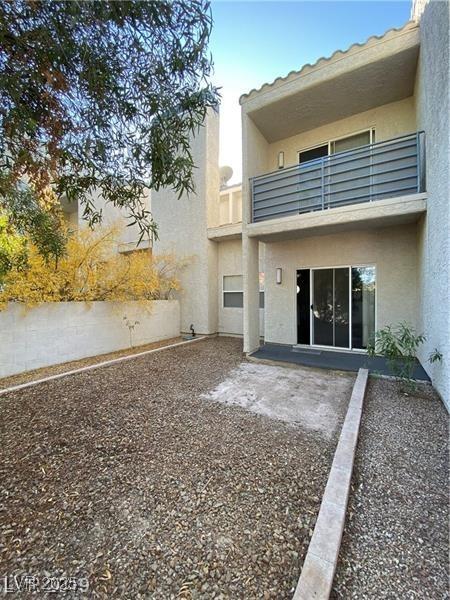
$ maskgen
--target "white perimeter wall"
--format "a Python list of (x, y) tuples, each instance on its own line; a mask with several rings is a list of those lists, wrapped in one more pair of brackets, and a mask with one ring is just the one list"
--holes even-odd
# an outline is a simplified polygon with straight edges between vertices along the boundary
[(89, 304), (81, 302), (46, 303), (29, 309), (17, 304), (10, 304), (6, 310), (0, 312), (0, 377), (42, 367), (123, 349), (130, 346), (129, 331), (123, 318), (125, 316), (132, 321), (139, 321), (132, 335), (133, 346), (141, 345), (178, 336), (180, 331), (180, 310), (178, 300), (162, 300), (145, 303), (135, 302), (122, 303), (114, 302), (93, 302)]

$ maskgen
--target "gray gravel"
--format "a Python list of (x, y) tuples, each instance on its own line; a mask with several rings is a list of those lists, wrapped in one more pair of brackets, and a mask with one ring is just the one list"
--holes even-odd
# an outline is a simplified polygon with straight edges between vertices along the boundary
[(420, 397), (399, 394), (397, 385), (389, 381), (371, 379), (366, 397), (347, 519), (332, 598), (359, 599), (449, 599), (448, 580), (448, 566), (449, 548), (448, 538), (449, 516), (448, 491), (448, 417), (444, 406), (430, 386), (420, 386)]
[[(0, 576), (30, 574), (89, 578), (89, 598), (232, 598), (255, 599), (291, 597), (313, 529), (336, 441), (303, 428), (200, 398), (226, 377), (242, 360), (241, 341), (220, 337), (173, 349), (11, 393), (1, 398), (0, 437)], [(341, 421), (345, 407), (336, 402)]]

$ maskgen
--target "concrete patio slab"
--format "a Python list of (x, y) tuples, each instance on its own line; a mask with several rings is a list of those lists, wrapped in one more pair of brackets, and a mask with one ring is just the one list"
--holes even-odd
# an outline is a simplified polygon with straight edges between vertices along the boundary
[(339, 407), (349, 399), (354, 381), (354, 376), (350, 374), (296, 367), (275, 366), (250, 362), (242, 364), (230, 374), (231, 375), (204, 397), (221, 403), (238, 405), (250, 411), (276, 419), (301, 425), (307, 429), (317, 432), (329, 438), (334, 434), (339, 421)]
[[(259, 359), (296, 364), (315, 368), (332, 369), (357, 372), (361, 368), (365, 368), (369, 369), (371, 373), (386, 376), (391, 374), (386, 361), (383, 357), (378, 357), (371, 358), (366, 354), (362, 352), (356, 352), (315, 349), (313, 350), (297, 348), (292, 346), (276, 344), (266, 343), (251, 355), (252, 358)], [(429, 376), (417, 360), (413, 377), (420, 381), (430, 381)]]

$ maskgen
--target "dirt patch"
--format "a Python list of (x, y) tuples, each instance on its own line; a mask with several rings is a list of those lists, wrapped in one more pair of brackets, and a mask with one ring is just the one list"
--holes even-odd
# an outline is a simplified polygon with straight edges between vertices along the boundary
[(391, 381), (371, 379), (365, 403), (346, 523), (332, 598), (368, 598), (442, 599), (449, 598), (448, 583), (448, 557), (449, 553), (448, 532), (449, 514), (448, 491), (448, 414), (431, 386), (421, 386), (420, 397), (399, 395), (397, 385)]
[(331, 438), (335, 435), (341, 415), (348, 403), (355, 378), (354, 374), (297, 367), (285, 367), (251, 363), (243, 363), (231, 372), (229, 376), (205, 397), (214, 401), (241, 406), (250, 411), (275, 419), (298, 424), (306, 428)]
[(132, 355), (149, 350), (155, 349), (183, 341), (181, 337), (173, 338), (131, 348), (127, 348), (122, 350), (68, 362), (32, 370), (7, 377), (0, 378), (0, 389), (11, 387), (32, 381), (84, 367), (126, 356)]
[(228, 338), (216, 338), (164, 351), (6, 394), (1, 400), (0, 443), (0, 536), (1, 576), (25, 574), (88, 577), (88, 597), (169, 599), (179, 597), (204, 598), (291, 598), (315, 522), (336, 442), (299, 426), (270, 419), (237, 407), (204, 400), (201, 396), (214, 388), (242, 362), (241, 341)]

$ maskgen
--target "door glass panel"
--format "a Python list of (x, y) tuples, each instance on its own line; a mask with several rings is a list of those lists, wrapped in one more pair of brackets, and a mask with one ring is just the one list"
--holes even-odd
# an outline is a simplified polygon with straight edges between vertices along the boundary
[(349, 268), (338, 268), (334, 270), (334, 346), (349, 348)]
[(313, 271), (313, 343), (319, 345), (333, 345), (333, 269), (320, 269)]
[(328, 144), (317, 147), (311, 149), (299, 152), (299, 163), (302, 163), (310, 161), (315, 160), (328, 155)]
[(346, 154), (334, 156), (330, 162), (327, 173), (328, 208), (332, 208), (354, 203), (356, 201), (361, 202), (370, 201), (370, 154), (365, 152), (361, 154), (357, 152), (349, 162), (351, 151), (370, 143), (370, 131), (366, 131), (343, 139), (331, 142), (331, 153), (334, 155), (341, 152), (346, 152)]
[(232, 275), (230, 276), (223, 276), (223, 291), (243, 291), (243, 275)]
[(368, 343), (372, 338), (375, 331), (375, 289), (376, 283), (375, 274), (375, 267), (371, 266), (367, 267), (352, 267), (352, 348), (365, 349)]
[(365, 132), (361, 133), (347, 137), (346, 138), (333, 141), (331, 146), (332, 150), (332, 153), (335, 153), (349, 150), (366, 145), (370, 143), (370, 130)]

